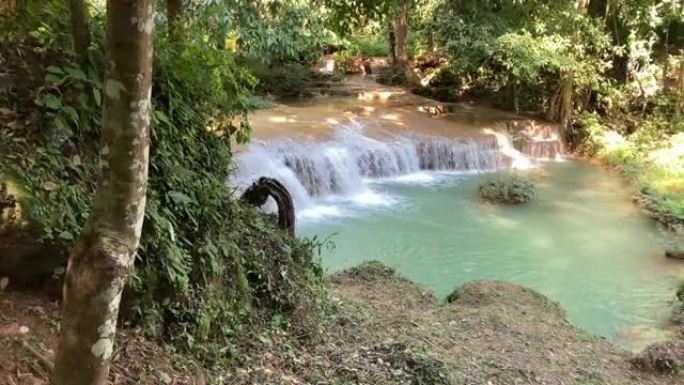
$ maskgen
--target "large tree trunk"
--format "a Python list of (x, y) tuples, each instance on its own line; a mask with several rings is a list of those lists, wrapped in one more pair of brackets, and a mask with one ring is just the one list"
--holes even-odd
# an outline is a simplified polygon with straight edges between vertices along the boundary
[(394, 21), (395, 47), (396, 59), (394, 63), (395, 66), (402, 69), (406, 68), (408, 60), (407, 47), (408, 21), (408, 6), (402, 6), (399, 11)]
[(171, 41), (178, 42), (182, 39), (182, 35), (181, 31), (180, 24), (182, 20), (183, 8), (183, 0), (167, 0), (166, 3), (167, 10), (168, 28), (168, 34)]
[(107, 161), (102, 172), (92, 211), (77, 245), (70, 257), (65, 278), (61, 328), (53, 381), (53, 385), (98, 385), (106, 383), (116, 330), (117, 317), (122, 290), (131, 272), (140, 237), (144, 216), (148, 167), (152, 60), (153, 54), (154, 0), (107, 0), (107, 32), (106, 47), (105, 98), (103, 110), (102, 155)]
[(69, 0), (71, 19), (71, 26), (75, 52), (82, 58), (84, 57), (90, 44), (90, 36), (88, 24), (88, 12), (85, 0)]
[(561, 78), (559, 87), (551, 99), (548, 110), (547, 111), (546, 118), (551, 121), (559, 122), (562, 128), (564, 129), (568, 128), (571, 122), (572, 114), (574, 106), (573, 99), (573, 73), (569, 71), (561, 74)]

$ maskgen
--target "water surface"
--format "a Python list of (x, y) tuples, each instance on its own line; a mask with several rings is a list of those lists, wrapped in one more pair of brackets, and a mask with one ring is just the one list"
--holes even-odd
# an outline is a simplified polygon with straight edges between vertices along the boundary
[(299, 234), (308, 236), (329, 237), (337, 247), (324, 252), (323, 264), (332, 271), (350, 267), (373, 258), (394, 267), (410, 278), (433, 289), (442, 298), (464, 282), (476, 279), (496, 279), (516, 282), (538, 290), (561, 304), (574, 324), (595, 333), (612, 339), (628, 348), (638, 348), (658, 337), (667, 320), (677, 274), (682, 272), (684, 265), (665, 259), (655, 226), (630, 201), (629, 192), (617, 175), (581, 162), (569, 161), (560, 163), (549, 163), (534, 172), (539, 180), (538, 197), (533, 203), (522, 206), (499, 206), (484, 204), (477, 198), (476, 189), (482, 179), (490, 176), (437, 172), (422, 172), (378, 180), (365, 180), (366, 190), (357, 194), (319, 200), (318, 205), (303, 212), (299, 225)]

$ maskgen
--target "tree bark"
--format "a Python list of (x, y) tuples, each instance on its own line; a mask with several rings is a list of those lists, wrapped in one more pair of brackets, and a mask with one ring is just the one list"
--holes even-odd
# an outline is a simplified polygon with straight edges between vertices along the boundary
[(589, 15), (595, 18), (603, 18), (606, 16), (607, 8), (607, 0), (589, 0), (586, 6), (588, 10)]
[(69, 0), (72, 33), (75, 52), (82, 58), (84, 57), (90, 44), (90, 34), (88, 24), (88, 10), (85, 0)]
[(573, 99), (573, 74), (570, 70), (561, 74), (561, 81), (558, 89), (552, 98), (546, 116), (547, 120), (554, 121), (559, 123), (564, 130), (569, 127), (571, 120), (574, 106)]
[(395, 64), (397, 60), (396, 49), (396, 38), (394, 28), (392, 25), (390, 25), (388, 33), (389, 52), (389, 56), (390, 64), (394, 65)]
[(261, 177), (246, 190), (240, 198), (250, 204), (259, 207), (263, 205), (267, 202), (268, 197), (272, 197), (276, 202), (278, 209), (278, 225), (280, 229), (285, 230), (294, 236), (295, 232), (295, 216), (294, 203), (292, 197), (285, 187), (276, 179), (265, 177)]
[(149, 150), (150, 103), (151, 99), (154, 15), (154, 0), (107, 0), (107, 22), (105, 87), (105, 97), (103, 110), (102, 147), (101, 155), (106, 161), (100, 177), (93, 209), (68, 263), (63, 292), (62, 320), (53, 380), (53, 385), (101, 385), (106, 383), (116, 330), (117, 319), (122, 290), (131, 272), (140, 238), (145, 208)]
[(397, 15), (394, 20), (395, 44), (396, 59), (394, 64), (399, 68), (405, 69), (408, 61), (407, 46), (408, 22), (408, 6), (402, 6), (399, 10)]
[(678, 100), (678, 104), (677, 111), (679, 115), (684, 115), (684, 53), (680, 59), (678, 74), (677, 83)]
[(168, 35), (170, 40), (174, 42), (178, 42), (182, 39), (182, 35), (180, 25), (179, 25), (182, 20), (183, 8), (183, 0), (166, 0), (167, 14), (167, 21)]

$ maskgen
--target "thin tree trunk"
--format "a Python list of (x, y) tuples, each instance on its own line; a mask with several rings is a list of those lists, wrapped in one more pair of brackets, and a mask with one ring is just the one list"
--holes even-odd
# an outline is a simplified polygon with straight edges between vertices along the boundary
[(390, 64), (394, 65), (395, 64), (397, 60), (396, 49), (396, 38), (394, 29), (392, 25), (390, 25), (388, 33), (389, 52), (389, 56)]
[(408, 7), (402, 6), (394, 21), (394, 29), (396, 42), (395, 46), (396, 56), (395, 66), (399, 68), (406, 68), (408, 60), (407, 47), (408, 21)]
[(170, 40), (177, 43), (182, 39), (182, 35), (179, 24), (182, 20), (183, 6), (183, 0), (167, 0), (166, 3), (167, 11), (168, 33)]
[(77, 245), (70, 257), (65, 278), (61, 328), (53, 380), (53, 385), (102, 385), (106, 383), (116, 330), (117, 319), (122, 290), (131, 272), (140, 237), (144, 216), (148, 167), (152, 60), (153, 54), (154, 0), (107, 0), (107, 23), (105, 89), (101, 153), (107, 162), (102, 172), (92, 211)]
[(679, 115), (684, 115), (684, 54), (680, 59), (678, 74), (677, 82), (678, 102), (678, 106), (677, 111)]
[(670, 88), (670, 85), (668, 81), (669, 71), (670, 71), (669, 64), (669, 35), (671, 23), (669, 20), (666, 29), (664, 45), (663, 49), (664, 53), (664, 59), (662, 75), (662, 89), (666, 92), (668, 92)]
[(84, 57), (90, 44), (90, 36), (88, 24), (88, 10), (85, 0), (69, 0), (71, 19), (71, 26), (75, 52), (82, 58)]

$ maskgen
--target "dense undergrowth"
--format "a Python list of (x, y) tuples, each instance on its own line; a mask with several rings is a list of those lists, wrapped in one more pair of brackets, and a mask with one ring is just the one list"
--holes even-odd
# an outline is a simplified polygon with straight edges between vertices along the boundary
[(680, 228), (684, 223), (684, 117), (673, 112), (673, 101), (666, 95), (651, 98), (644, 103), (652, 110), (634, 116), (629, 110), (621, 112), (616, 111), (603, 116), (596, 113), (585, 113), (579, 117), (575, 130), (581, 131), (584, 138), (580, 149), (587, 154), (598, 157), (621, 171), (634, 182), (640, 192), (639, 199), (652, 216), (670, 228)]
[[(317, 242), (298, 239), (278, 230), (273, 218), (237, 201), (226, 182), (231, 171), (231, 141), (245, 142), (250, 134), (245, 114), (253, 107), (252, 96), (259, 79), (239, 62), (249, 59), (203, 38), (199, 23), (188, 17), (182, 45), (168, 40), (163, 33), (156, 33), (154, 69), (150, 175), (144, 227), (134, 275), (124, 293), (124, 319), (211, 363), (238, 355), (234, 336), (259, 333), (264, 329), (283, 328), (303, 337), (310, 336), (323, 303), (322, 271), (316, 257)], [(91, 206), (100, 163), (99, 135), (101, 127), (103, 17), (95, 11), (90, 20), (93, 41), (84, 59), (70, 52), (69, 27), (64, 25), (65, 3), (54, 1), (31, 8), (27, 17), (3, 23), (0, 50), (2, 67), (8, 69), (9, 84), (0, 94), (3, 124), (0, 128), (1, 182), (18, 186), (17, 200), (40, 242), (60, 250), (51, 266), (59, 266), (83, 227)]]

